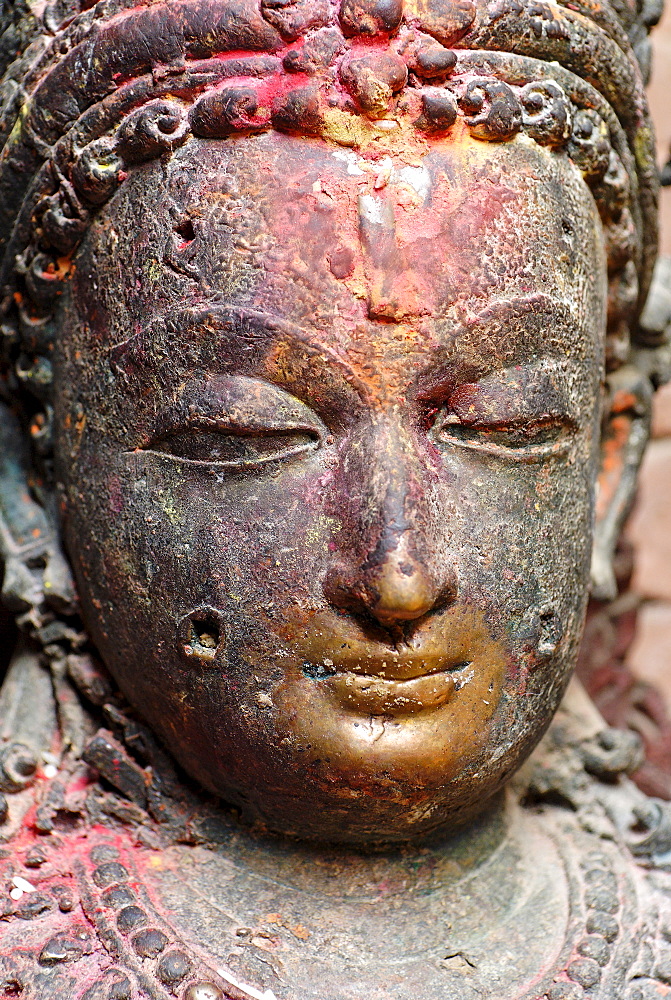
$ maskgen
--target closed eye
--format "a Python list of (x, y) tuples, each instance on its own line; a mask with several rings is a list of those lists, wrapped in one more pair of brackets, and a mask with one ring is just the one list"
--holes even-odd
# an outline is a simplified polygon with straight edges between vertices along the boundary
[(251, 467), (273, 462), (287, 460), (318, 448), (320, 443), (320, 436), (314, 431), (293, 429), (260, 431), (256, 429), (252, 431), (241, 429), (235, 431), (191, 426), (167, 435), (153, 442), (147, 450), (176, 458), (181, 461), (198, 465), (206, 464), (233, 469)]
[(571, 423), (557, 418), (542, 417), (537, 420), (527, 420), (517, 423), (466, 424), (455, 413), (438, 413), (429, 434), (437, 446), (455, 445), (517, 461), (530, 462), (563, 455), (567, 452), (571, 441)]
[(228, 469), (248, 469), (274, 462), (286, 461), (316, 450), (327, 437), (328, 430), (315, 412), (303, 402), (272, 383), (240, 376), (194, 378), (182, 387), (176, 399), (156, 415), (153, 430), (138, 450), (177, 460), (182, 463)]
[(457, 384), (442, 401), (436, 400), (428, 415), (429, 435), (436, 447), (457, 446), (515, 461), (530, 462), (565, 455), (579, 427), (573, 414), (575, 393), (571, 389), (573, 374), (551, 360), (541, 358), (528, 363), (494, 371), (475, 382)]

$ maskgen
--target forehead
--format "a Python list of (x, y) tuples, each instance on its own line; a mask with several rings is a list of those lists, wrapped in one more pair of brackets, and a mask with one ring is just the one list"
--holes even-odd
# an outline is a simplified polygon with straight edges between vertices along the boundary
[[(424, 369), (443, 353), (488, 368), (513, 360), (520, 348), (566, 354), (584, 361), (594, 358), (596, 340), (602, 337), (605, 267), (598, 214), (584, 182), (569, 160), (522, 137), (508, 144), (487, 144), (465, 135), (404, 150), (389, 146), (358, 152), (318, 141), (269, 133), (228, 142), (191, 140), (166, 164), (149, 164), (134, 173), (99, 217), (81, 251), (73, 284), (74, 304), (95, 318), (95, 344), (109, 346), (160, 328), (182, 311), (181, 337), (210, 346), (221, 359), (230, 350), (237, 365), (253, 358), (267, 364), (293, 364), (318, 351), (344, 360), (357, 376), (370, 380), (372, 370), (397, 382), (401, 368)], [(221, 323), (221, 313), (231, 309), (253, 318), (245, 325)], [(213, 337), (201, 336), (209, 318)]]

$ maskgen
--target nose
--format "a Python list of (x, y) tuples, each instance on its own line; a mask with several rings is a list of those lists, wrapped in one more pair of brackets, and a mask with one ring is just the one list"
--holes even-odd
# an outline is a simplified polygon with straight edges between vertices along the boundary
[(371, 595), (374, 601), (368, 604), (369, 610), (382, 625), (392, 625), (397, 623), (411, 621), (422, 617), (434, 608), (437, 602), (437, 590), (435, 583), (427, 569), (413, 553), (410, 534), (407, 530), (398, 541), (396, 548), (386, 554), (377, 572), (372, 578)]
[(378, 427), (364, 440), (352, 444), (353, 457), (343, 461), (340, 512), (343, 527), (334, 540), (338, 548), (324, 583), (325, 594), (332, 605), (356, 615), (373, 618), (387, 630), (417, 621), (454, 600), (456, 588), (453, 563), (445, 555), (444, 524), (440, 524), (431, 472), (422, 458), (419, 445), (408, 432), (389, 427)]

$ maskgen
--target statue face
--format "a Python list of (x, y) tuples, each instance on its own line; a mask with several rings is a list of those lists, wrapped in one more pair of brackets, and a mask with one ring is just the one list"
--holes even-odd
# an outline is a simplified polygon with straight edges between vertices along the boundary
[(227, 141), (190, 141), (169, 160), (138, 167), (100, 213), (76, 259), (70, 292), (62, 310), (56, 371), (57, 473), (62, 489), (63, 528), (90, 634), (122, 689), (192, 776), (273, 828), (326, 839), (393, 840), (465, 820), (495, 790), (536, 744), (558, 703), (574, 662), (586, 597), (598, 448), (606, 276), (600, 223), (589, 191), (570, 161), (523, 138), (499, 146), (468, 138), (406, 144), (360, 154), (318, 141), (270, 134)]

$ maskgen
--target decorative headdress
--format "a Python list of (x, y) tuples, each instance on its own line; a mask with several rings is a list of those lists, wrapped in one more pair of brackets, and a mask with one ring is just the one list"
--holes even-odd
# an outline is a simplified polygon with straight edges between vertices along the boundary
[[(250, 0), (52, 0), (21, 0), (5, 13), (0, 49), (0, 104), (0, 287), (5, 339), (4, 390), (7, 400), (30, 396), (38, 403), (21, 411), (38, 454), (50, 451), (49, 346), (55, 335), (53, 304), (68, 278), (70, 260), (92, 217), (138, 163), (166, 154), (194, 136), (222, 139), (271, 129), (317, 137), (357, 149), (410, 124), (430, 141), (447, 137), (459, 118), (479, 140), (501, 142), (523, 132), (541, 144), (570, 156), (594, 193), (606, 234), (610, 286), (607, 353), (611, 368), (625, 362), (649, 285), (656, 252), (656, 172), (653, 137), (643, 86), (649, 60), (647, 30), (660, 16), (662, 4), (646, 0)], [(39, 538), (46, 525), (27, 523), (0, 542), (6, 566), (3, 596), (16, 607), (35, 611), (36, 587), (47, 604), (68, 606), (67, 573), (54, 545), (47, 551)]]

